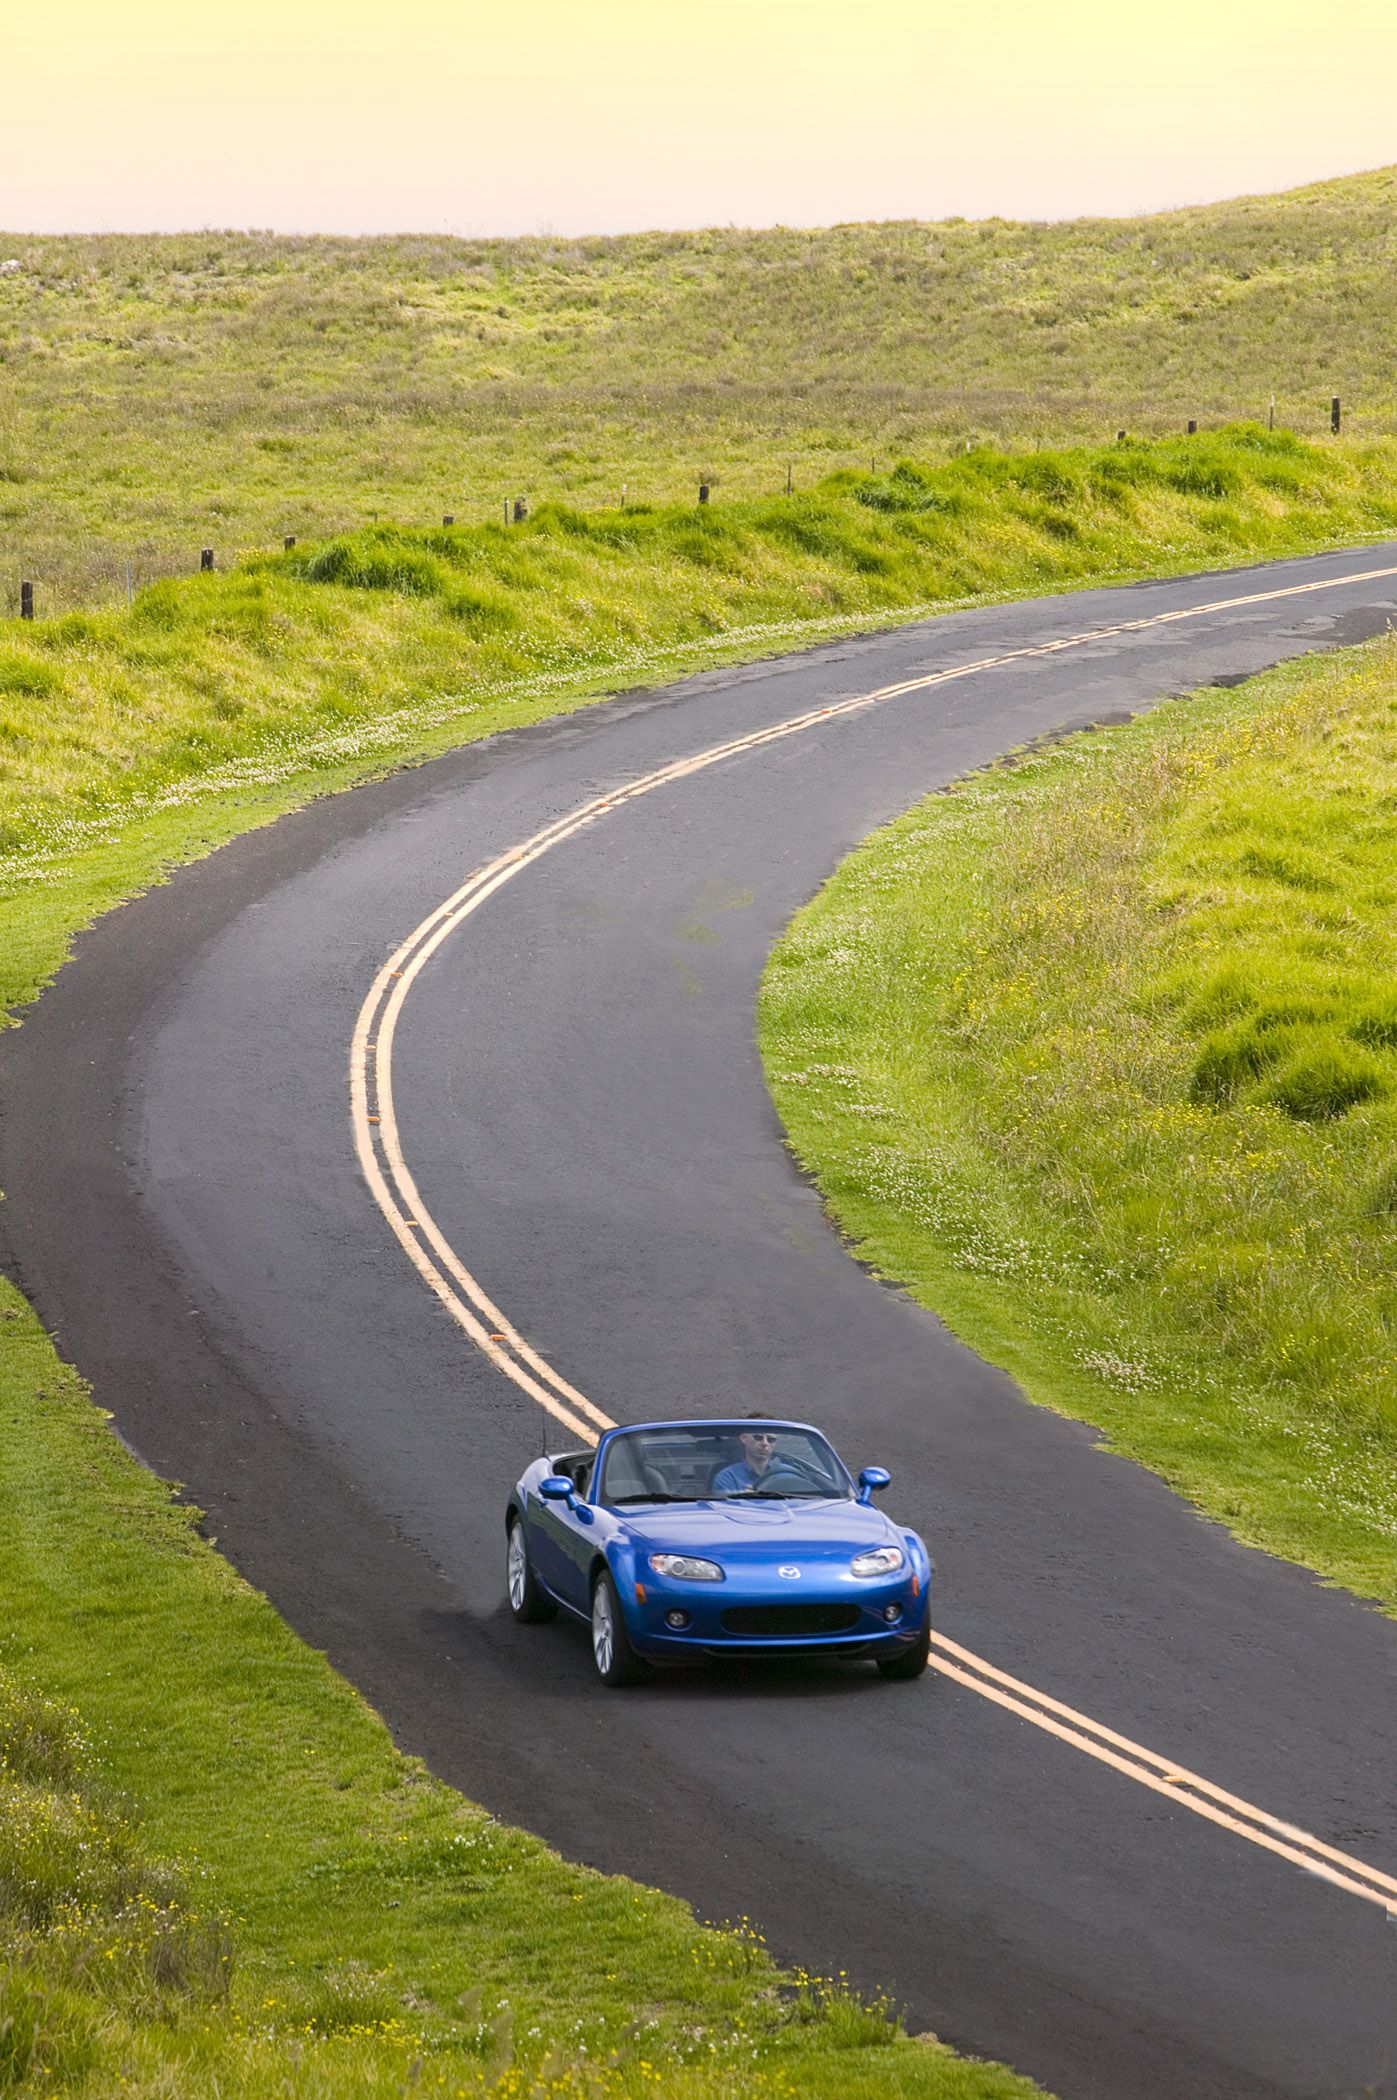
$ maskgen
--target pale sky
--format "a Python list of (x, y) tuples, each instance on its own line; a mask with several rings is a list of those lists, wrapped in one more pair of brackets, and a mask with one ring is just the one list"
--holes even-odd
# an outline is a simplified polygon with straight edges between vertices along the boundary
[(232, 0), (46, 0), (42, 7), (0, 0), (0, 227), (19, 232), (244, 227), (355, 232), (580, 233), (736, 223), (814, 225), (858, 218), (1127, 213), (1281, 187), (1397, 161), (1397, 0), (804, 0)]

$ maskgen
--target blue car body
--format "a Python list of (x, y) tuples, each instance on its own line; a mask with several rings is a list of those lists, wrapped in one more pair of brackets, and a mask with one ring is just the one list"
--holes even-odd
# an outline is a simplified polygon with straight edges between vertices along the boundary
[[(727, 1655), (813, 1654), (885, 1660), (925, 1643), (932, 1564), (923, 1540), (876, 1509), (812, 1425), (783, 1421), (772, 1426), (818, 1438), (839, 1473), (839, 1492), (819, 1497), (724, 1499), (715, 1494), (683, 1502), (629, 1498), (622, 1508), (597, 1499), (598, 1485), (605, 1489), (608, 1448), (616, 1437), (641, 1432), (719, 1432), (736, 1441), (752, 1420), (697, 1419), (625, 1426), (604, 1436), (596, 1450), (562, 1452), (536, 1460), (519, 1479), (508, 1502), (506, 1527), (521, 1519), (531, 1576), (552, 1604), (588, 1621), (599, 1574), (609, 1573), (635, 1655), (656, 1663), (677, 1663)], [(655, 1554), (693, 1556), (718, 1564), (722, 1580), (689, 1581), (655, 1570)], [(888, 1547), (901, 1548), (902, 1565), (889, 1575), (857, 1576), (851, 1568), (854, 1557)], [(564, 1477), (575, 1485), (567, 1501), (542, 1494), (543, 1482)]]

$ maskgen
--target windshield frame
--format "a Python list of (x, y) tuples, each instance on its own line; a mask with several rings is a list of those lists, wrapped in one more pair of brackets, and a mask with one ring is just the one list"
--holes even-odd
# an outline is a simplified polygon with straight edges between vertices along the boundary
[[(691, 1507), (740, 1501), (805, 1502), (858, 1499), (855, 1481), (828, 1437), (814, 1425), (778, 1417), (731, 1417), (622, 1425), (608, 1434), (593, 1471), (589, 1497), (596, 1505), (620, 1511), (650, 1506)], [(635, 1438), (681, 1437), (687, 1432), (715, 1445), (712, 1465), (733, 1463), (738, 1455), (736, 1441), (742, 1432), (766, 1428), (811, 1441), (826, 1457), (833, 1478), (831, 1484), (810, 1485), (790, 1493), (754, 1488), (692, 1494), (661, 1492), (613, 1496), (606, 1487), (614, 1450)], [(796, 1466), (806, 1462), (797, 1457), (791, 1460)]]

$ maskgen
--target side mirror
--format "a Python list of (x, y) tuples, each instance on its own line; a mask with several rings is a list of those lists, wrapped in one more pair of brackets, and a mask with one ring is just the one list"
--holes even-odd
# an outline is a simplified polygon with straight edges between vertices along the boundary
[(546, 1476), (540, 1483), (538, 1492), (545, 1501), (572, 1503), (576, 1494), (575, 1484), (571, 1478), (561, 1475)]
[(883, 1491), (890, 1483), (891, 1475), (886, 1469), (876, 1466), (864, 1467), (859, 1476), (859, 1503), (869, 1504), (874, 1493)]

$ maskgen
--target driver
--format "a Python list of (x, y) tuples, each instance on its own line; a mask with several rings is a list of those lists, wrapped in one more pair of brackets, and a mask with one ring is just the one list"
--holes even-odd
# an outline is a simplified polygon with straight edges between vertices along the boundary
[(744, 1456), (721, 1470), (714, 1478), (711, 1492), (717, 1494), (756, 1492), (769, 1487), (779, 1493), (782, 1481), (797, 1482), (801, 1479), (799, 1469), (775, 1452), (779, 1432), (764, 1428), (739, 1432), (739, 1439)]

